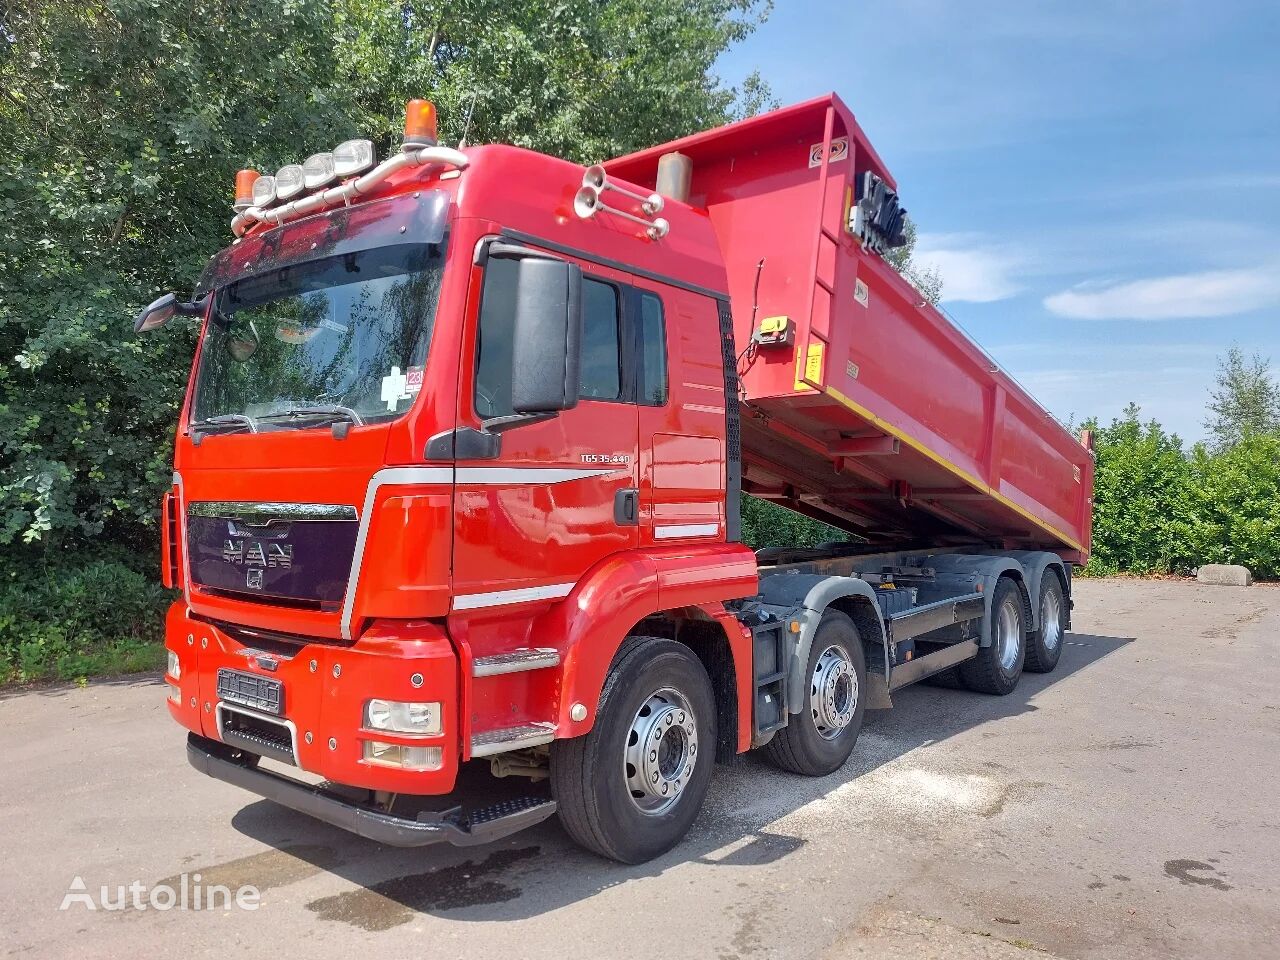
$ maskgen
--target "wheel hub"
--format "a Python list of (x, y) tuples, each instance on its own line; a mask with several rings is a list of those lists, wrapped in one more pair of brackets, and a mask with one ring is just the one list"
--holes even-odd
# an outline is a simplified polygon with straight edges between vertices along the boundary
[(1057, 594), (1052, 590), (1045, 590), (1041, 607), (1042, 643), (1046, 650), (1051, 651), (1057, 648), (1062, 636), (1060, 603)]
[(1021, 618), (1016, 607), (1017, 599), (1009, 598), (1000, 606), (997, 623), (997, 638), (1000, 666), (1007, 672), (1013, 669), (1018, 660), (1022, 639)]
[(687, 700), (676, 690), (665, 688), (651, 695), (641, 706), (632, 723), (624, 753), (624, 774), (632, 801), (644, 813), (654, 815), (663, 813), (676, 803), (689, 782), (696, 764), (699, 745), (696, 718)]
[(819, 734), (826, 739), (834, 739), (851, 723), (855, 715), (860, 691), (856, 672), (846, 652), (840, 647), (832, 645), (825, 650), (818, 658), (812, 679), (810, 700), (813, 719)]

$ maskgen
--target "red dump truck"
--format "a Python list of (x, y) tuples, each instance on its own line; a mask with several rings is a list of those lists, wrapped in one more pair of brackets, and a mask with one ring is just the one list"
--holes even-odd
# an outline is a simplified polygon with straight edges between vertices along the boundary
[[(190, 302), (168, 295), (141, 311), (135, 329), (152, 330), (176, 315), (196, 316), (202, 330), (177, 434), (173, 485), (163, 501), (163, 582), (182, 591), (166, 620), (168, 710), (188, 732), (188, 758), (198, 770), (340, 827), (392, 845), (487, 842), (557, 814), (573, 839), (608, 858), (641, 862), (677, 844), (699, 812), (715, 763), (753, 749), (795, 774), (828, 775), (849, 758), (867, 709), (889, 708), (894, 690), (946, 670), (972, 691), (1008, 695), (1024, 670), (1053, 670), (1069, 623), (1072, 566), (1087, 559), (1093, 455), (882, 259), (904, 236), (895, 182), (842, 101), (826, 96), (588, 168), (507, 145), (452, 149), (436, 142), (434, 106), (410, 102), (403, 147), (379, 163), (370, 141), (354, 140), (268, 175), (238, 174), (232, 244), (212, 259)], [(847, 532), (847, 539), (816, 549), (750, 549), (741, 538), (740, 494), (767, 499)]]

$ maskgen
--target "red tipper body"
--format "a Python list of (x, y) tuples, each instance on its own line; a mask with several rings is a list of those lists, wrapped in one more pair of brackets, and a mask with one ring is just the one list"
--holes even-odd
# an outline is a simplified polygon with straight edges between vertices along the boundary
[(847, 107), (832, 95), (609, 162), (610, 173), (652, 189), (659, 155), (678, 150), (693, 161), (691, 204), (706, 210), (725, 263), (737, 343), (745, 346), (764, 318), (787, 317), (794, 326), (794, 347), (754, 349), (740, 365), (745, 404), (743, 422), (744, 489), (874, 539), (968, 535), (1058, 551), (1076, 563), (1087, 559), (1094, 459), (1050, 414), (877, 254), (864, 249), (847, 231), (857, 174), (871, 170), (893, 187), (892, 178)]
[[(549, 744), (592, 731), (611, 666), (629, 635), (672, 637), (696, 652), (714, 680), (722, 756), (761, 744), (802, 705), (784, 691), (789, 653), (760, 666), (762, 622), (795, 640), (811, 629), (799, 599), (788, 627), (786, 603), (760, 599), (762, 563), (739, 539), (740, 489), (846, 529), (871, 550), (1047, 551), (1069, 564), (1084, 562), (1088, 552), (1092, 455), (849, 229), (859, 176), (869, 170), (891, 189), (894, 183), (845, 105), (831, 95), (609, 162), (609, 184), (642, 197), (655, 190), (659, 157), (678, 150), (693, 165), (690, 198), (664, 202), (665, 234), (644, 228), (653, 217), (614, 188), (598, 196), (641, 221), (581, 209), (584, 167), (510, 146), (469, 147), (463, 165), (404, 168), (352, 202), (279, 225), (258, 223), (212, 261), (198, 292), (212, 294), (176, 441), (174, 485), (163, 505), (164, 580), (183, 590), (168, 617), (170, 708), (210, 773), (230, 746), (375, 795), (449, 795), (468, 760), (510, 754), (536, 766)], [(580, 267), (583, 284), (582, 394), (574, 406), (507, 426), (494, 419), (509, 383), (486, 381), (484, 351), (513, 350), (503, 265), (533, 255)], [(268, 409), (287, 389), (290, 350), (330, 336), (353, 370), (308, 369), (319, 397), (372, 397), (359, 411), (313, 420)], [(291, 794), (290, 805), (383, 840), (392, 837), (385, 817)], [(897, 653), (870, 591), (863, 640), (884, 647), (869, 660), (887, 694)], [(370, 336), (353, 354), (344, 344), (394, 307), (420, 326), (412, 344)], [(371, 321), (354, 292), (385, 277), (417, 277)], [(250, 368), (275, 376), (273, 392), (227, 413), (219, 398), (241, 389)], [(257, 278), (298, 291), (293, 314), (255, 305)], [(388, 730), (385, 702), (424, 705), (415, 731)], [(294, 788), (245, 784), (278, 799)], [(428, 266), (408, 275), (397, 258)], [(391, 348), (419, 351), (396, 361)]]

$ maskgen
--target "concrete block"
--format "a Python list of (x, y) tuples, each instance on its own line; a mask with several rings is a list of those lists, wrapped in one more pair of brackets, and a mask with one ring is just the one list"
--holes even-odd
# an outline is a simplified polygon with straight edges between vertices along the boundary
[(1246, 587), (1253, 583), (1250, 571), (1245, 566), (1226, 564), (1209, 564), (1198, 567), (1197, 576), (1198, 582), (1207, 584), (1216, 585)]

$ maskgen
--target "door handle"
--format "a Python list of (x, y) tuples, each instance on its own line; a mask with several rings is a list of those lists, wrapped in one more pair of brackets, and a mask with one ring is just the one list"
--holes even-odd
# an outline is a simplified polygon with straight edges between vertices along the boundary
[(638, 525), (638, 490), (634, 488), (627, 488), (616, 491), (614, 501), (614, 515), (615, 521), (618, 525), (631, 526)]

